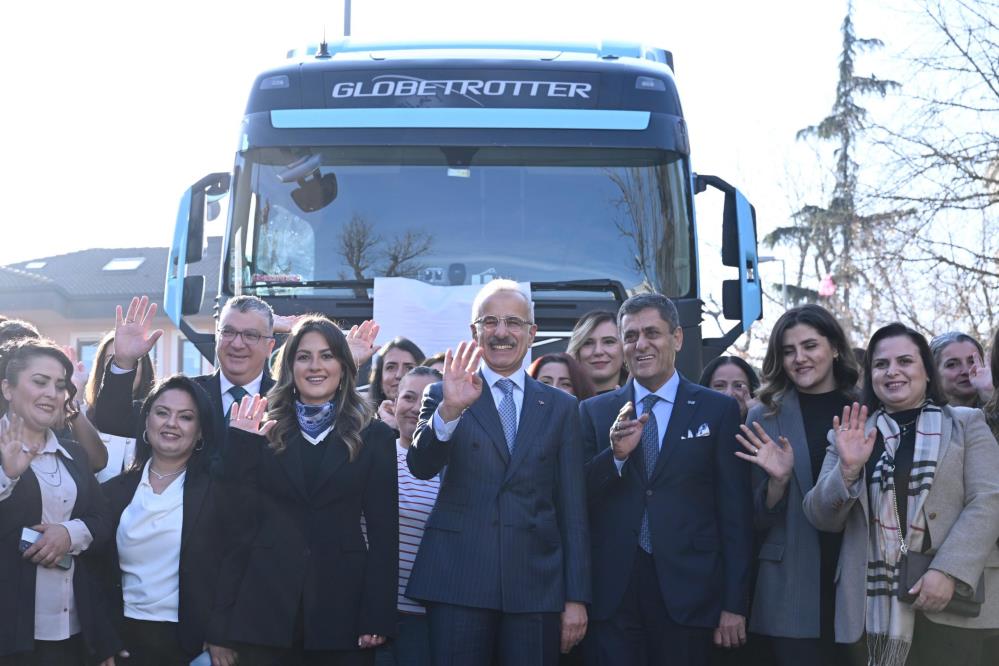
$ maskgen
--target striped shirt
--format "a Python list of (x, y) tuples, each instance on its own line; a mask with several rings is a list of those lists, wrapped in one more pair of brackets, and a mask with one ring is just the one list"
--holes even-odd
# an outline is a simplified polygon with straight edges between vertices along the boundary
[(421, 542), (426, 522), (434, 506), (437, 496), (440, 482), (438, 478), (423, 480), (415, 478), (410, 472), (407, 461), (407, 449), (397, 442), (397, 463), (399, 506), (399, 557), (398, 610), (405, 613), (424, 614), (426, 609), (420, 604), (406, 597), (405, 593), (415, 558)]

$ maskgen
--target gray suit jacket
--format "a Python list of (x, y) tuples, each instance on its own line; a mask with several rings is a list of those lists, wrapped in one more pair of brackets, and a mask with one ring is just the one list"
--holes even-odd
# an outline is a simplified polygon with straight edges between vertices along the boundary
[[(935, 478), (924, 508), (934, 556), (931, 567), (973, 586), (985, 570), (985, 603), (978, 618), (968, 618), (946, 613), (927, 614), (927, 618), (937, 623), (966, 628), (999, 628), (999, 553), (996, 543), (999, 538), (999, 446), (989, 430), (981, 409), (944, 406), (942, 410), (942, 438)], [(866, 474), (848, 489), (839, 470), (839, 460), (834, 444), (830, 444), (818, 482), (804, 499), (804, 511), (809, 520), (820, 530), (844, 532), (837, 573), (835, 632), (837, 642), (855, 642), (862, 636), (865, 626), (865, 596), (869, 511)], [(873, 418), (866, 423), (867, 432), (874, 428)]]
[(802, 508), (803, 497), (814, 485), (808, 445), (797, 392), (792, 388), (783, 396), (779, 413), (770, 416), (764, 404), (753, 407), (747, 417), (747, 424), (758, 422), (775, 442), (782, 435), (790, 441), (794, 456), (794, 471), (784, 497), (772, 510), (765, 507), (769, 476), (758, 467), (753, 466), (754, 518), (757, 529), (763, 532), (763, 541), (758, 555), (759, 568), (750, 620), (750, 630), (763, 635), (793, 638), (818, 638), (820, 634), (819, 587), (820, 546), (818, 532), (807, 519)]

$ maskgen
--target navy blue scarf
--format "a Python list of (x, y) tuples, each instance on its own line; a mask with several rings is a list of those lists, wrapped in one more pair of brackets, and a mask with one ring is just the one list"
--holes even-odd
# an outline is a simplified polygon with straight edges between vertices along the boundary
[(336, 416), (336, 404), (334, 400), (318, 405), (305, 404), (297, 399), (295, 403), (297, 417), (300, 429), (304, 433), (315, 439), (332, 426)]

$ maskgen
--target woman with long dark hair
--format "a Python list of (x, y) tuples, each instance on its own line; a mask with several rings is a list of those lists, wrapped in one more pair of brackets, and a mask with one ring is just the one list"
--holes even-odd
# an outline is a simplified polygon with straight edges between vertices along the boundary
[(425, 356), (423, 351), (413, 342), (403, 337), (396, 337), (378, 350), (370, 370), (368, 394), (371, 405), (376, 411), (376, 417), (394, 429), (398, 429), (392, 410), (398, 394), (398, 387), (401, 380), (409, 371), (423, 363)]
[(0, 366), (1, 387), (0, 406), (0, 575), (5, 579), (0, 603), (0, 666), (111, 663), (116, 646), (104, 641), (100, 613), (91, 593), (93, 583), (88, 564), (78, 556), (92, 547), (99, 547), (110, 535), (106, 505), (84, 450), (75, 441), (58, 439), (52, 430), (64, 413), (72, 413), (75, 390), (71, 381), (74, 367), (63, 351), (48, 340), (22, 339), (6, 347)]
[[(376, 647), (395, 631), (398, 566), (398, 515), (395, 438), (390, 428), (372, 418), (372, 408), (356, 390), (356, 369), (345, 337), (335, 323), (320, 315), (309, 315), (297, 322), (278, 355), (276, 383), (265, 400), (247, 397), (233, 410), (223, 470), (241, 492), (240, 509), (234, 517), (244, 538), (230, 544), (220, 594), (231, 602), (226, 610), (228, 637), (239, 651), (239, 664), (372, 664)], [(366, 543), (360, 528), (362, 514), (366, 522)]]
[(856, 402), (836, 418), (819, 481), (804, 499), (804, 512), (817, 529), (843, 534), (836, 589), (836, 639), (842, 643), (866, 639), (868, 663), (874, 666), (979, 665), (984, 638), (999, 625), (999, 471), (999, 448), (979, 409), (947, 405), (929, 346), (921, 333), (895, 322), (877, 330), (868, 343), (864, 371), (863, 407)]
[(840, 535), (821, 533), (808, 522), (802, 510), (802, 500), (818, 479), (827, 444), (826, 436), (834, 417), (856, 398), (855, 385), (859, 374), (850, 344), (840, 324), (831, 313), (818, 305), (804, 305), (784, 312), (772, 330), (763, 364), (763, 386), (758, 395), (760, 404), (752, 408), (738, 438), (746, 451), (736, 454), (754, 464), (755, 523), (763, 537), (758, 556), (758, 573), (750, 618), (750, 631), (770, 638), (778, 665), (805, 664), (837, 666), (847, 659), (835, 642), (835, 575), (840, 543)]
[[(213, 436), (212, 407), (207, 393), (187, 376), (174, 375), (156, 383), (140, 406), (134, 461), (124, 473), (102, 484), (108, 501), (114, 536), (105, 552), (95, 551), (103, 566), (103, 586), (120, 639), (130, 656), (127, 663), (142, 666), (185, 666), (217, 637), (211, 636), (216, 587), (227, 520), (217, 486), (210, 477), (204, 438)], [(219, 664), (233, 658), (231, 651), (212, 645), (211, 654)]]
[(735, 399), (739, 405), (741, 418), (745, 421), (750, 408), (755, 402), (755, 396), (760, 386), (760, 381), (754, 369), (743, 359), (736, 356), (721, 355), (717, 357), (708, 363), (703, 370), (698, 383)]

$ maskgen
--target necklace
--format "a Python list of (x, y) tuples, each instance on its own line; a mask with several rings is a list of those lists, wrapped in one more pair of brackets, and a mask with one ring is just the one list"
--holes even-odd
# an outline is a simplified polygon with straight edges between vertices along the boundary
[(178, 475), (186, 470), (186, 466), (172, 473), (162, 474), (158, 472), (150, 465), (149, 469), (150, 473), (154, 475), (158, 480), (163, 480), (170, 477)]
[(917, 417), (906, 423), (899, 423), (897, 424), (900, 430), (900, 437), (905, 437), (910, 428), (914, 427), (919, 417)]
[(57, 458), (53, 456), (54, 467), (52, 471), (46, 470), (41, 468), (41, 458), (32, 461), (32, 470), (36, 472), (36, 478), (51, 487), (60, 487), (62, 483), (61, 467)]

